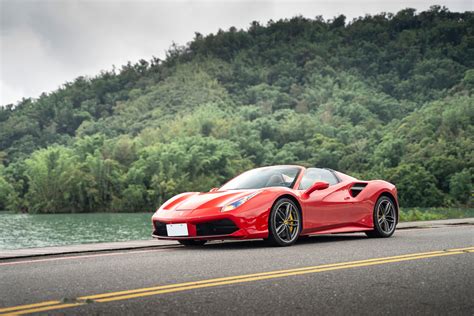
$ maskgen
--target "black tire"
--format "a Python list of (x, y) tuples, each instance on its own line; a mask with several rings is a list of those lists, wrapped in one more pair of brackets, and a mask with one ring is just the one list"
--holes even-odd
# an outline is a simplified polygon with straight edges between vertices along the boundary
[(179, 243), (185, 246), (190, 247), (202, 246), (208, 241), (206, 240), (178, 240)]
[[(268, 239), (266, 239), (267, 243), (273, 246), (290, 246), (296, 242), (302, 229), (302, 222), (301, 211), (295, 203), (291, 199), (283, 198), (276, 201), (271, 210), (268, 223), (269, 233)], [(287, 214), (287, 210), (289, 210), (289, 215)]]
[(398, 215), (396, 206), (393, 200), (386, 196), (380, 196), (376, 203), (373, 211), (373, 215), (374, 229), (365, 233), (370, 238), (387, 238), (393, 235), (396, 229)]

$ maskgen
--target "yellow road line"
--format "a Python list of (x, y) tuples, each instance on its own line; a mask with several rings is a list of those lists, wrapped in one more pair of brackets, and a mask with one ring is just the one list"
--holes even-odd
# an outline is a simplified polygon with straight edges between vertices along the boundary
[(47, 311), (60, 309), (74, 307), (79, 306), (85, 304), (84, 302), (81, 302), (77, 303), (72, 303), (55, 305), (30, 309), (24, 310), (19, 311), (5, 314), (0, 314), (3, 315), (20, 315)]
[(50, 305), (60, 304), (62, 302), (60, 301), (47, 301), (45, 302), (38, 303), (32, 304), (23, 305), (12, 307), (4, 308), (0, 308), (0, 313), (14, 311), (27, 308), (39, 307), (47, 305), (49, 306)]
[(337, 266), (331, 266), (323, 268), (319, 268), (308, 270), (260, 276), (241, 279), (236, 279), (225, 281), (202, 284), (186, 286), (147, 292), (118, 296), (96, 300), (94, 301), (102, 303), (107, 302), (121, 300), (168, 293), (184, 291), (194, 289), (241, 283), (247, 282), (264, 280), (299, 275), (314, 273), (351, 268), (382, 264), (389, 263), (412, 260), (435, 257), (441, 256), (445, 256), (465, 253), (460, 251), (458, 252), (448, 252), (436, 254), (415, 257), (401, 258), (389, 260), (366, 262), (357, 264)]
[(317, 268), (322, 268), (336, 266), (341, 266), (353, 264), (383, 260), (387, 259), (411, 257), (429, 254), (445, 253), (445, 251), (434, 251), (432, 252), (420, 253), (378, 258), (368, 259), (356, 261), (337, 263), (306, 267), (283, 270), (279, 270), (267, 272), (257, 273), (211, 279), (181, 283), (152, 287), (121, 291), (87, 296), (79, 297), (79, 299), (90, 299), (95, 300), (101, 298), (135, 293), (152, 291), (172, 288), (185, 286), (202, 284), (237, 279), (242, 279), (250, 277), (278, 274), (290, 272), (309, 270)]
[(448, 249), (445, 251), (470, 251), (474, 250), (474, 247), (464, 247), (466, 248), (460, 248)]
[(233, 284), (263, 280), (293, 276), (306, 274), (368, 266), (413, 260), (461, 254), (465, 254), (468, 252), (474, 252), (474, 247), (462, 248), (411, 254), (346, 262), (283, 270), (218, 278), (153, 287), (122, 291), (79, 297), (78, 302), (61, 304), (61, 301), (51, 301), (5, 308), (0, 308), (0, 313), (12, 313), (12, 315), (18, 315), (59, 309), (77, 306), (86, 304), (86, 300), (90, 300), (100, 303), (115, 301), (182, 291)]

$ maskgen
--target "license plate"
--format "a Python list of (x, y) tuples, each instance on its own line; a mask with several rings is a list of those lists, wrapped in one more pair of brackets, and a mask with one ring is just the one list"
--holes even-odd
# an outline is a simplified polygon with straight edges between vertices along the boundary
[(166, 227), (168, 236), (188, 236), (188, 229), (187, 224), (167, 224)]

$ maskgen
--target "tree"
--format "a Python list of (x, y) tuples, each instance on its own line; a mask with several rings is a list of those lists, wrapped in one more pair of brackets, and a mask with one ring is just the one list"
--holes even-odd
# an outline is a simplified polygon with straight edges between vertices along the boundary
[(449, 183), (450, 185), (450, 190), (451, 196), (455, 199), (455, 203), (460, 204), (466, 204), (472, 200), (473, 188), (473, 175), (472, 171), (465, 169), (462, 171), (454, 174), (451, 178)]
[(18, 211), (17, 206), (18, 200), (18, 196), (13, 187), (7, 180), (4, 174), (4, 169), (3, 165), (0, 165), (0, 210)]
[(435, 184), (436, 182), (435, 178), (422, 167), (415, 164), (401, 164), (392, 170), (388, 170), (388, 180), (397, 186), (400, 204), (403, 207), (424, 206), (422, 207), (438, 206), (442, 204), (443, 200), (443, 194), (437, 189)]
[(28, 202), (30, 212), (34, 213), (43, 212), (47, 213), (64, 212), (75, 212), (75, 205), (71, 204), (70, 196), (71, 180), (70, 176), (75, 165), (75, 159), (71, 150), (64, 147), (57, 146), (36, 151), (30, 158), (25, 161), (26, 167), (26, 176), (29, 181), (29, 186), (28, 191), (25, 197)]

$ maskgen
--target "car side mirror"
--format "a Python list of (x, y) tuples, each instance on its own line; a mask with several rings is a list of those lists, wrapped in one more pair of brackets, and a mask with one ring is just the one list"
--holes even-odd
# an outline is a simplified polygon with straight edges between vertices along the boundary
[(212, 188), (212, 190), (211, 188), (209, 192), (214, 192), (218, 191), (218, 188)]
[(308, 198), (313, 192), (319, 190), (323, 190), (329, 187), (329, 183), (324, 181), (318, 181), (314, 183), (303, 193), (303, 197), (306, 198)]

